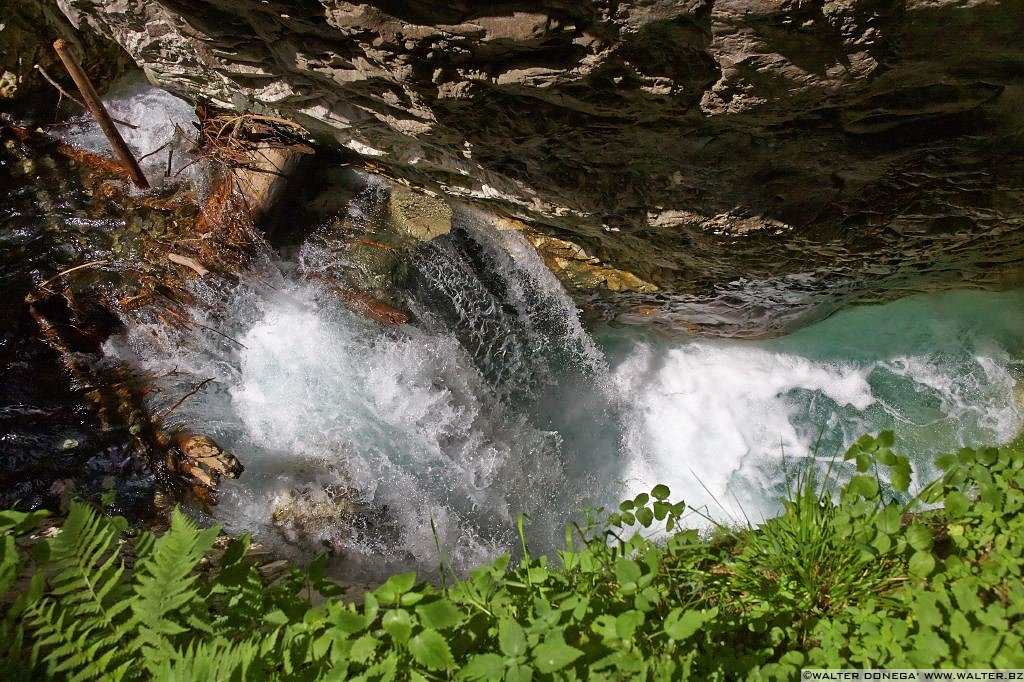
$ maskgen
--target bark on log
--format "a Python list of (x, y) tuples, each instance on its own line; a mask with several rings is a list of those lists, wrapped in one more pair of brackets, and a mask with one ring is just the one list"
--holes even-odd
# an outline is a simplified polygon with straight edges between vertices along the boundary
[(204, 235), (219, 226), (233, 226), (242, 221), (252, 226), (260, 226), (279, 201), (289, 181), (294, 175), (304, 154), (308, 153), (307, 148), (296, 145), (287, 146), (255, 145), (248, 153), (249, 161), (246, 165), (231, 168), (215, 185), (196, 223), (196, 231)]

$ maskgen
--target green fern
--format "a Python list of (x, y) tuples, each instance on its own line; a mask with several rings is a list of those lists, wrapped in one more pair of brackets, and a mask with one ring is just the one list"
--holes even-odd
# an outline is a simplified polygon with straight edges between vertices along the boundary
[(42, 659), (46, 675), (78, 680), (121, 680), (155, 676), (162, 670), (175, 670), (183, 664), (188, 669), (204, 664), (200, 656), (209, 650), (195, 643), (213, 635), (206, 604), (193, 571), (216, 539), (218, 528), (200, 530), (177, 509), (173, 512), (171, 530), (158, 539), (145, 533), (136, 544), (137, 560), (133, 584), (126, 575), (119, 540), (124, 527), (123, 519), (107, 519), (87, 505), (74, 502), (60, 534), (43, 546), (50, 556), (45, 595), (26, 608), (25, 615), (34, 643), (30, 664), (34, 669)]
[(141, 650), (147, 661), (158, 659), (172, 659), (177, 657), (176, 645), (184, 644), (185, 639), (181, 637), (196, 629), (211, 634), (204, 601), (200, 596), (194, 569), (213, 544), (218, 532), (216, 527), (201, 531), (177, 509), (173, 513), (170, 531), (158, 539), (137, 566), (134, 590), (135, 597), (131, 602), (133, 618), (132, 626), (137, 634), (131, 648)]
[(75, 670), (72, 680), (104, 679), (123, 679), (131, 660), (120, 646), (125, 636), (129, 605), (127, 585), (122, 581), (124, 570), (118, 539), (123, 527), (98, 515), (87, 505), (74, 503), (61, 533), (49, 543), (52, 573), (49, 577), (49, 593), (29, 608), (26, 615), (31, 627), (36, 630), (32, 661), (34, 667), (40, 652), (46, 651), (47, 672), (51, 675), (63, 675)]
[(250, 641), (238, 643), (222, 638), (217, 638), (211, 641), (199, 643), (191, 646), (174, 660), (165, 660), (151, 670), (153, 682), (193, 682), (197, 680), (223, 680), (268, 679), (262, 675), (252, 675), (250, 669), (252, 662), (258, 660), (260, 647), (257, 643)]

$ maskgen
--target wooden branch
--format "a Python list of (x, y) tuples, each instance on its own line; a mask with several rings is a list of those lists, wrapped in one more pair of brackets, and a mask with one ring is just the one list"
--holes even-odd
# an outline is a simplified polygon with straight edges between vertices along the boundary
[(36, 285), (33, 289), (43, 289), (55, 280), (75, 271), (86, 268), (111, 264), (109, 260), (103, 259), (92, 261), (69, 268), (59, 273)]
[(185, 317), (184, 315), (169, 308), (164, 311), (177, 319), (182, 323), (188, 326), (197, 326), (214, 333), (236, 344), (242, 348), (247, 350), (247, 347), (239, 341), (214, 328)]
[(166, 417), (179, 407), (190, 397), (197, 393), (207, 384), (214, 380), (214, 378), (210, 377), (201, 382), (179, 400), (170, 408), (155, 417), (154, 420), (160, 420)]
[(246, 120), (255, 120), (283, 125), (291, 127), (306, 135), (310, 134), (303, 126), (293, 121), (278, 117), (255, 114), (242, 114), (227, 119), (220, 127), (217, 134), (218, 137), (222, 135), (228, 126), (239, 123)]
[(158, 147), (152, 151), (145, 154), (141, 156), (138, 160), (141, 161), (159, 152), (168, 147), (172, 143), (169, 141)]
[(141, 189), (149, 189), (150, 186), (138, 163), (120, 134), (92, 84), (71, 53), (68, 43), (61, 38), (52, 45), (82, 94), (85, 103), (109, 141), (115, 152), (127, 169), (134, 183)]

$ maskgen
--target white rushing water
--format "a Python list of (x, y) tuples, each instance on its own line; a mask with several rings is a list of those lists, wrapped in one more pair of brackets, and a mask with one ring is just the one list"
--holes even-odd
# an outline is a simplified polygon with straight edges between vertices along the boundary
[[(207, 164), (196, 155), (199, 122), (193, 104), (149, 84), (142, 72), (131, 71), (114, 82), (103, 96), (102, 101), (112, 117), (117, 120), (118, 131), (139, 162), (144, 174), (154, 188), (170, 183), (189, 182), (202, 193), (206, 184)], [(108, 141), (99, 126), (86, 111), (70, 121), (71, 125), (61, 131), (62, 140), (72, 145), (108, 157), (113, 157), (113, 152)]]
[(625, 450), (630, 453), (627, 477), (636, 491), (663, 481), (690, 504), (720, 519), (757, 521), (779, 510), (778, 501), (804, 458), (813, 458), (823, 470), (861, 434), (894, 429), (899, 451), (911, 457), (918, 483), (934, 477), (933, 456), (969, 445), (1007, 442), (1022, 430), (1022, 407), (1015, 392), (1022, 373), (1021, 352), (1024, 347), (1024, 292), (991, 293), (962, 291), (910, 297), (887, 305), (852, 308), (783, 338), (766, 341), (697, 340), (686, 343), (644, 340), (618, 330), (607, 335), (621, 389), (635, 397), (635, 410), (629, 424)]
[(525, 240), (517, 233), (498, 233), (473, 214), (457, 214), (458, 233), (420, 246), (410, 304), (419, 322), (388, 330), (347, 310), (323, 287), (300, 276), (305, 271), (330, 269), (332, 254), (309, 241), (294, 264), (267, 262), (231, 290), (196, 289), (216, 313), (196, 314), (196, 320), (233, 338), (234, 342), (200, 329), (169, 336), (164, 327), (137, 327), (107, 351), (164, 375), (157, 403), (169, 404), (205, 377), (215, 381), (173, 413), (174, 420), (209, 433), (248, 467), (240, 481), (225, 481), (215, 518), (233, 531), (251, 530), (263, 540), (306, 556), (325, 547), (336, 553), (341, 572), (364, 577), (403, 567), (436, 567), (438, 540), (457, 568), (466, 569), (516, 545), (515, 518), (528, 513), (531, 541), (543, 549), (555, 545), (571, 512), (667, 483), (677, 497), (723, 521), (759, 520), (776, 509), (787, 480), (804, 457), (827, 461), (863, 433), (895, 428), (899, 445), (926, 478), (932, 456), (968, 444), (1007, 441), (1022, 429), (1022, 412), (1013, 392), (1020, 375), (1024, 319), (1024, 293), (957, 292), (913, 297), (887, 305), (851, 309), (787, 337), (768, 341), (668, 340), (634, 329), (601, 329), (593, 339), (580, 324), (577, 310)]
[[(456, 210), (454, 233), (420, 245), (410, 272), (407, 302), (416, 322), (387, 329), (350, 311), (314, 275), (331, 275), (346, 265), (346, 250), (328, 230), (310, 236), (291, 260), (268, 253), (234, 284), (210, 278), (195, 284), (194, 328), (136, 324), (105, 347), (108, 356), (133, 363), (154, 378), (152, 409), (163, 412), (207, 378), (211, 381), (173, 411), (168, 420), (211, 436), (247, 466), (241, 480), (223, 482), (214, 518), (233, 532), (250, 531), (282, 551), (304, 558), (327, 547), (342, 575), (374, 577), (405, 567), (430, 570), (438, 564), (438, 543), (462, 571), (517, 545), (516, 515), (529, 514), (528, 537), (539, 550), (555, 546), (571, 513), (667, 483), (675, 495), (719, 521), (757, 521), (774, 511), (794, 470), (812, 460), (823, 466), (861, 434), (894, 428), (899, 450), (911, 456), (920, 479), (928, 479), (933, 455), (965, 445), (1009, 441), (1024, 425), (1017, 389), (1024, 366), (1024, 292), (959, 292), (915, 296), (888, 305), (853, 308), (783, 338), (763, 341), (661, 338), (637, 328), (585, 330), (571, 300), (527, 241), (516, 232), (499, 232), (480, 214)], [(188, 105), (130, 80), (106, 96), (114, 111), (143, 125), (129, 140), (142, 153), (171, 140), (192, 121)], [(348, 221), (359, 224), (381, 214), (388, 186), (373, 178), (349, 207)], [(71, 129), (68, 134), (80, 144), (99, 146), (94, 130)], [(167, 156), (155, 154), (149, 171), (157, 175)]]

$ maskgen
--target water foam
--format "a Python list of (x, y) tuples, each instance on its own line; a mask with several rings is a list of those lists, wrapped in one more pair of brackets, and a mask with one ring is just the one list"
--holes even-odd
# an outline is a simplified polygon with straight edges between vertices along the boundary
[(911, 456), (917, 486), (936, 475), (931, 458), (963, 446), (1009, 441), (1024, 428), (1024, 415), (1014, 396), (1023, 348), (1020, 319), (1003, 311), (1024, 309), (1024, 293), (954, 292), (910, 297), (888, 305), (853, 308), (787, 337), (766, 341), (705, 340), (677, 343), (655, 340), (622, 340), (620, 332), (606, 334), (606, 344), (616, 356), (615, 373), (624, 391), (634, 396), (635, 409), (625, 447), (630, 454), (627, 477), (636, 491), (664, 481), (685, 501), (720, 520), (758, 520), (778, 511), (778, 501), (802, 460), (813, 459), (824, 469), (860, 435), (894, 428), (898, 450)]
[[(198, 119), (193, 105), (163, 90), (150, 85), (141, 72), (132, 71), (113, 82), (101, 99), (113, 118), (133, 124), (136, 128), (118, 124), (119, 132), (140, 163), (141, 168), (152, 186), (157, 187), (170, 182), (187, 182), (202, 190), (207, 182), (208, 165), (196, 156)], [(86, 113), (73, 120), (74, 125), (63, 129), (62, 138), (69, 144), (105, 156), (113, 156), (110, 144), (93, 118)], [(171, 176), (165, 178), (170, 154)]]
[[(552, 548), (570, 514), (588, 504), (606, 504), (664, 481), (677, 496), (723, 520), (770, 514), (785, 487), (784, 457), (826, 460), (864, 432), (895, 427), (899, 446), (925, 474), (930, 456), (966, 444), (1007, 440), (1022, 427), (1021, 408), (1013, 400), (1013, 385), (1021, 370), (1023, 323), (1003, 312), (1023, 309), (1024, 292), (920, 296), (885, 306), (854, 308), (787, 337), (770, 341), (667, 340), (630, 328), (586, 333), (569, 298), (522, 235), (493, 231), (479, 213), (457, 212), (454, 233), (418, 246), (408, 296), (417, 324), (385, 329), (345, 309), (328, 289), (303, 277), (306, 272), (330, 272), (344, 264), (344, 253), (325, 232), (306, 242), (295, 263), (275, 263), (269, 254), (230, 288), (197, 281), (194, 319), (230, 338), (196, 327), (182, 331), (138, 324), (106, 350), (157, 375), (152, 409), (162, 411), (208, 376), (214, 381), (175, 410), (168, 420), (209, 434), (248, 467), (241, 480), (224, 482), (215, 518), (234, 532), (246, 530), (298, 557), (325, 547), (334, 551), (337, 571), (355, 578), (409, 567), (427, 571), (437, 565), (436, 539), (461, 570), (516, 545), (515, 516), (529, 514), (529, 538), (539, 550)], [(372, 183), (349, 209), (352, 220), (379, 220), (386, 192)]]
[[(338, 483), (382, 522), (396, 525), (401, 537), (389, 546), (379, 537), (346, 537), (346, 529), (339, 526), (321, 540), (352, 555), (363, 552), (367, 541), (388, 560), (425, 560), (435, 553), (431, 519), (443, 541), (464, 551), (454, 553), (458, 559), (472, 560), (499, 551), (496, 543), (510, 540), (494, 523), (510, 528), (517, 511), (532, 512), (536, 504), (521, 494), (532, 486), (551, 489), (559, 485), (560, 472), (552, 457), (547, 434), (523, 424), (505, 422), (458, 343), (450, 337), (423, 334), (411, 329), (384, 335), (350, 313), (325, 305), (310, 287), (297, 287), (285, 292), (287, 298), (268, 301), (267, 313), (241, 339), (240, 381), (229, 391), (245, 437), (238, 445), (246, 450), (258, 449), (266, 462), (248, 458), (255, 468), (272, 470), (285, 459), (313, 470), (331, 465), (340, 473)], [(296, 482), (286, 479), (283, 488), (266, 490), (246, 504), (242, 498), (255, 492), (251, 481), (237, 486), (221, 505), (226, 511), (242, 502), (239, 523), (252, 523), (253, 502), (285, 494)]]
[(820, 365), (800, 357), (732, 343), (697, 342), (659, 352), (642, 343), (615, 370), (622, 389), (635, 396), (636, 417), (628, 434), (627, 448), (632, 455), (625, 478), (637, 482), (637, 493), (659, 482), (667, 484), (682, 499), (718, 518), (723, 508), (733, 519), (760, 507), (761, 499), (737, 499), (729, 484), (736, 475), (753, 475), (750, 465), (775, 454), (796, 457), (810, 457), (812, 444), (793, 422), (798, 410), (789, 393), (799, 390), (831, 402), (837, 408), (845, 406), (864, 411), (874, 400), (867, 379), (867, 370), (846, 364)]

